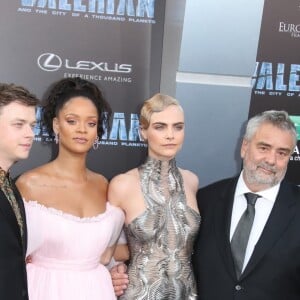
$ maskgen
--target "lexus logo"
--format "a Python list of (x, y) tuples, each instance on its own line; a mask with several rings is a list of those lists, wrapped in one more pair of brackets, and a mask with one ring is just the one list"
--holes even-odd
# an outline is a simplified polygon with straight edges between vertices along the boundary
[(44, 53), (40, 55), (37, 60), (38, 65), (42, 70), (46, 71), (51, 72), (59, 70), (62, 65), (62, 60), (58, 55), (51, 53)]
[(38, 66), (43, 70), (49, 72), (57, 71), (62, 67), (69, 70), (90, 71), (94, 71), (96, 70), (102, 72), (117, 73), (121, 73), (128, 74), (132, 72), (132, 65), (123, 63), (111, 63), (104, 61), (102, 61), (80, 60), (71, 61), (70, 59), (61, 59), (58, 55), (51, 53), (43, 53), (38, 57), (37, 62)]

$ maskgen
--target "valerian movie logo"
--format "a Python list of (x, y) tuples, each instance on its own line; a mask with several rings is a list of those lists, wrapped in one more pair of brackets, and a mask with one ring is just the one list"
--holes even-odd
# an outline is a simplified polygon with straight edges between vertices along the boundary
[(21, 7), (18, 8), (18, 12), (25, 13), (31, 13), (48, 15), (80, 17), (97, 20), (124, 21), (142, 23), (155, 24), (155, 0), (21, 0)]
[(257, 62), (254, 74), (252, 78), (252, 83), (253, 89), (255, 94), (262, 95), (279, 96), (300, 97), (300, 64), (291, 64), (268, 62)]

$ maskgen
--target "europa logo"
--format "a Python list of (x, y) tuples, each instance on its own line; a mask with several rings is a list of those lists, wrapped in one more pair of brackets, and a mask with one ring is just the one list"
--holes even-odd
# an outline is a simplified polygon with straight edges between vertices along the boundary
[(84, 0), (21, 0), (21, 5), (24, 7), (40, 9), (44, 9), (57, 10), (81, 13), (90, 13), (111, 15), (120, 16), (124, 16), (144, 18), (154, 18), (155, 6), (155, 0), (88, 0), (90, 1)]

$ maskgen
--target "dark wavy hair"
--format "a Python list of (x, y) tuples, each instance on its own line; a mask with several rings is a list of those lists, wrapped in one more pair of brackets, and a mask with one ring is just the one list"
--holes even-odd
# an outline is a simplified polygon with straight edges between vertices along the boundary
[(61, 110), (65, 103), (69, 101), (71, 98), (78, 97), (82, 96), (87, 98), (93, 102), (97, 109), (99, 119), (97, 127), (97, 133), (100, 139), (104, 135), (105, 131), (109, 129), (109, 121), (112, 113), (111, 108), (107, 101), (105, 100), (101, 91), (95, 84), (85, 80), (79, 77), (73, 78), (66, 78), (59, 81), (53, 84), (48, 93), (42, 107), (42, 113), (41, 124), (43, 128), (47, 131), (50, 137), (53, 137), (54, 133), (52, 125), (53, 125), (53, 119), (58, 116), (59, 111)]

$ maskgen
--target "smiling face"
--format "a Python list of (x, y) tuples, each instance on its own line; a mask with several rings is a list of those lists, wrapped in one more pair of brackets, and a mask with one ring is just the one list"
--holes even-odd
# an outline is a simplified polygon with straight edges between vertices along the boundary
[(254, 135), (250, 140), (244, 140), (241, 149), (241, 156), (243, 159), (244, 170), (243, 174), (245, 182), (249, 189), (254, 192), (260, 191), (272, 187), (281, 181), (285, 175), (290, 156), (294, 148), (294, 139), (290, 132), (286, 130), (283, 130), (269, 123), (263, 123), (258, 129)]
[(35, 125), (36, 121), (35, 114), (35, 106), (27, 106), (16, 101), (4, 106), (0, 110), (0, 164), (1, 168), (7, 171), (13, 163), (21, 159), (26, 159), (28, 156), (33, 142), (34, 134), (33, 129)]
[(151, 114), (149, 125), (147, 129), (143, 128), (141, 129), (141, 133), (143, 137), (148, 143), (148, 154), (152, 157), (161, 160), (169, 160), (173, 158), (181, 148), (183, 143), (184, 137), (184, 115), (182, 110), (180, 106), (174, 105), (170, 105), (160, 112), (155, 112)]
[(81, 152), (85, 153), (91, 148), (97, 136), (98, 113), (96, 108), (92, 101), (85, 97), (80, 96), (78, 97), (74, 97), (67, 101), (58, 113), (58, 115), (53, 121), (53, 127), (54, 131), (59, 137), (59, 145), (71, 151), (77, 152)]

